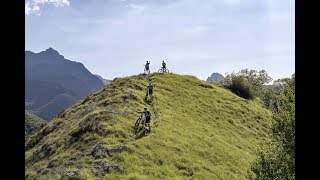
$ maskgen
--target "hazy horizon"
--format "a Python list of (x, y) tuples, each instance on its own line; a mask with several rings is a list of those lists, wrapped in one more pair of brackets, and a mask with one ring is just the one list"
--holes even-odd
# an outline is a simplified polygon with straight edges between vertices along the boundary
[(180, 74), (191, 74), (205, 81), (212, 73), (217, 72), (223, 75), (227, 72), (238, 71), (244, 68), (260, 70), (265, 69), (273, 79), (289, 77), (295, 72), (294, 19), (294, 1), (252, 0), (224, 0), (220, 1), (210, 0), (197, 1), (193, 0), (158, 1), (152, 0), (94, 0), (90, 1), (84, 0), (71, 1), (67, 0), (26, 0), (26, 49), (36, 53), (43, 51), (51, 47), (56, 50), (67, 59), (83, 63), (90, 72), (101, 76), (106, 79), (110, 79), (142, 73), (145, 61), (150, 60), (151, 71), (155, 72), (160, 68), (162, 59), (166, 61), (170, 71)]

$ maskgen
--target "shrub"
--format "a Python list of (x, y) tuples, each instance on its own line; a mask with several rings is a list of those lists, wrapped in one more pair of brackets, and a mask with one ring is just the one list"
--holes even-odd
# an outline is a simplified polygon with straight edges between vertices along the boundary
[(225, 88), (229, 89), (234, 93), (241, 97), (245, 98), (246, 99), (252, 99), (262, 93), (262, 85), (269, 83), (272, 79), (268, 76), (267, 72), (263, 70), (258, 72), (259, 71), (253, 70), (244, 69), (237, 73), (235, 73), (227, 74), (225, 78), (222, 82), (222, 84)]
[(256, 179), (294, 179), (295, 175), (295, 76), (293, 75), (291, 79), (280, 79), (275, 82), (284, 82), (282, 88), (277, 91), (272, 91), (272, 95), (268, 94), (265, 98), (267, 101), (265, 102), (271, 102), (268, 107), (273, 113), (273, 120), (272, 135), (274, 140), (268, 148), (266, 152), (262, 152), (256, 162), (253, 163), (251, 169), (256, 175)]
[[(253, 99), (254, 97), (254, 91), (251, 84), (248, 81), (245, 77), (241, 76), (232, 76), (234, 77), (230, 77), (230, 81), (227, 82), (223, 84), (224, 87), (231, 90), (231, 91), (237, 95), (246, 99)], [(227, 78), (229, 78), (228, 76)]]

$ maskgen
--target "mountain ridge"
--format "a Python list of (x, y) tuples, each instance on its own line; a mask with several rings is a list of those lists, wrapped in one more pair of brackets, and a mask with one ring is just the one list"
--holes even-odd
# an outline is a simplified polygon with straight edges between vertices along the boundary
[(212, 73), (211, 76), (208, 77), (206, 81), (209, 82), (213, 82), (220, 81), (224, 79), (224, 76), (219, 73)]
[[(271, 112), (263, 108), (259, 102), (240, 98), (229, 91), (188, 75), (162, 74), (155, 73), (148, 75), (138, 75), (117, 79), (98, 91), (87, 96), (58, 115), (55, 119), (32, 135), (26, 142), (26, 179), (46, 177), (56, 179), (68, 177), (76, 178), (145, 179), (192, 178), (201, 179), (205, 178), (222, 179), (247, 179), (251, 177), (250, 164), (257, 156), (260, 143), (265, 143), (270, 140), (271, 124)], [(145, 137), (143, 130), (135, 135), (132, 130), (139, 113), (144, 107), (148, 108), (152, 115), (152, 132)], [(153, 82), (155, 99), (151, 101), (144, 101), (145, 89), (149, 78)]]
[[(30, 51), (25, 51), (25, 79), (26, 89), (25, 91), (27, 104), (26, 109), (34, 113), (49, 122), (56, 115), (56, 113), (61, 111), (78, 100), (89, 94), (98, 90), (104, 86), (103, 82), (89, 71), (82, 63), (69, 60), (64, 58), (64, 56), (60, 55), (58, 51), (50, 47), (44, 51), (37, 53)], [(62, 108), (52, 111), (48, 109), (48, 114), (41, 113), (42, 106), (44, 106), (56, 97), (62, 94), (68, 94), (70, 98), (68, 96), (70, 103), (56, 104), (55, 107), (60, 107)], [(56, 101), (59, 102), (69, 102), (69, 101)]]
[(95, 76), (99, 78), (101, 81), (102, 79), (102, 81), (104, 84), (105, 85), (109, 84), (112, 80), (105, 79), (103, 78), (99, 75), (95, 74)]

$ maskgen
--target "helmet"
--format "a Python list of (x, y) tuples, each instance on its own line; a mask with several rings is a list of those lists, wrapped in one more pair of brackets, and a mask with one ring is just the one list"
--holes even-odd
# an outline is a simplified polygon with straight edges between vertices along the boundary
[(147, 107), (145, 107), (144, 110), (147, 110)]

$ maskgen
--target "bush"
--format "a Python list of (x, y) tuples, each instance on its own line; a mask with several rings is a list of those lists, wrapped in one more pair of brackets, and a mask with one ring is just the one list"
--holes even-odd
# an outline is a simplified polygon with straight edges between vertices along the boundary
[(273, 90), (266, 94), (265, 98), (265, 102), (270, 102), (267, 108), (273, 112), (273, 125), (272, 130), (273, 142), (268, 148), (266, 152), (262, 152), (258, 159), (253, 163), (251, 169), (256, 175), (256, 179), (294, 179), (295, 175), (295, 76), (293, 75), (291, 79), (287, 78), (278, 80), (275, 82), (277, 83), (281, 82), (282, 86), (278, 91), (273, 91)]
[(246, 99), (252, 99), (262, 93), (262, 85), (269, 83), (272, 79), (268, 76), (267, 72), (263, 70), (258, 72), (259, 71), (253, 70), (244, 69), (237, 73), (235, 73), (227, 74), (225, 78), (222, 82), (222, 84), (225, 88), (229, 89), (234, 93), (241, 97), (245, 98)]
[(236, 76), (232, 77), (232, 82), (223, 86), (229, 89), (234, 93), (241, 97), (245, 98), (246, 99), (252, 99), (254, 98), (254, 94), (252, 86), (247, 80), (247, 79), (242, 76)]

